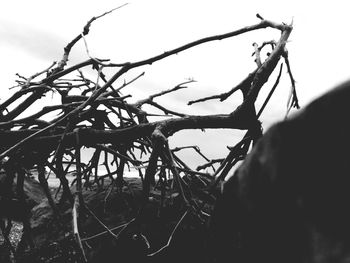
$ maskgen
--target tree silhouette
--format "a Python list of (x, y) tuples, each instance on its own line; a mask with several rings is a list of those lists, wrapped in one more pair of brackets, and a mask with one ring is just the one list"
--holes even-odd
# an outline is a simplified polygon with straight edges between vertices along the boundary
[[(206, 203), (215, 201), (214, 191), (219, 182), (223, 181), (233, 167), (244, 158), (250, 147), (261, 135), (261, 125), (259, 118), (279, 82), (284, 64), (286, 64), (291, 82), (292, 89), (289, 107), (298, 107), (294, 78), (290, 68), (286, 46), (293, 25), (272, 22), (257, 15), (260, 22), (228, 33), (203, 38), (146, 59), (133, 62), (113, 63), (108, 60), (95, 58), (89, 55), (88, 44), (85, 38), (93, 22), (115, 10), (114, 9), (88, 21), (82, 31), (65, 47), (62, 59), (48, 68), (28, 78), (18, 75), (16, 92), (0, 104), (0, 151), (1, 167), (8, 181), (7, 188), (11, 186), (16, 177), (17, 188), (16, 197), (25, 206), (25, 199), (23, 195), (23, 181), (29, 169), (37, 169), (38, 178), (55, 216), (60, 218), (62, 204), (69, 203), (72, 208), (72, 230), (84, 259), (84, 250), (79, 232), (79, 213), (93, 215), (110, 235), (118, 239), (118, 235), (106, 227), (86, 204), (83, 195), (84, 189), (93, 187), (98, 192), (106, 183), (117, 189), (125, 185), (125, 173), (128, 167), (136, 168), (142, 181), (142, 201), (135, 217), (130, 220), (134, 224), (141, 224), (152, 191), (157, 188), (160, 192), (159, 207), (163, 207), (168, 199), (178, 195), (183, 205), (182, 215), (165, 246), (155, 249), (149, 256), (155, 255), (170, 244), (172, 237), (178, 226), (186, 216), (190, 215), (205, 223), (209, 215), (202, 210)], [(252, 31), (266, 28), (272, 28), (281, 32), (279, 40), (265, 42), (260, 45), (253, 43), (254, 56), (257, 67), (232, 89), (224, 93), (189, 101), (189, 105), (210, 100), (224, 101), (239, 90), (243, 95), (243, 102), (229, 114), (204, 115), (189, 115), (174, 111), (155, 101), (161, 97), (185, 88), (195, 80), (190, 80), (180, 83), (174, 87), (133, 103), (128, 102), (129, 95), (123, 96), (121, 90), (141, 78), (143, 73), (117, 87), (114, 83), (132, 69), (155, 63), (168, 57), (209, 42), (231, 38)], [(229, 149), (229, 154), (220, 159), (210, 160), (195, 146), (170, 148), (167, 139), (178, 131), (194, 129), (220, 129), (222, 128), (246, 130), (246, 134), (238, 144)], [(271, 90), (261, 108), (257, 110), (254, 104), (258, 97), (261, 89), (280, 62), (279, 74)], [(206, 163), (193, 170), (176, 153), (185, 148), (190, 148), (203, 157)], [(84, 41), (88, 59), (77, 64), (67, 67), (67, 62), (72, 48), (78, 41)], [(61, 100), (61, 104), (44, 106), (37, 112), (30, 111), (29, 107), (45, 96), (52, 96)], [(62, 193), (58, 199), (52, 196), (47, 180), (52, 174), (46, 171), (51, 171), (60, 181)], [(163, 112), (165, 117), (161, 120), (152, 122), (148, 119), (152, 114), (144, 110), (144, 105), (149, 105)], [(81, 154), (84, 148), (92, 148), (94, 152), (88, 161), (82, 161)], [(92, 68), (96, 75), (93, 81), (84, 74), (85, 68)], [(0, 191), (1, 200), (10, 200), (15, 195)], [(269, 49), (268, 57), (263, 61), (260, 56), (261, 49)], [(28, 227), (29, 213), (23, 220), (26, 227), (24, 231), (30, 233)], [(73, 175), (74, 188), (70, 187), (67, 177)], [(110, 78), (103, 73), (106, 69), (115, 71)], [(101, 175), (98, 171), (102, 164), (107, 173)], [(213, 167), (213, 173), (205, 172), (207, 167)], [(2, 218), (11, 217), (4, 210)], [(58, 117), (46, 118), (56, 112)]]

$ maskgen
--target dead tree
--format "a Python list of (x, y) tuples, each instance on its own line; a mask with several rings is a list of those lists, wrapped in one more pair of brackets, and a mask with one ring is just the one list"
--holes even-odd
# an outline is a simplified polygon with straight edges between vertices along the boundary
[[(85, 187), (95, 186), (99, 187), (107, 181), (115, 187), (121, 187), (124, 182), (124, 176), (127, 166), (137, 168), (143, 183), (143, 201), (136, 217), (130, 221), (134, 224), (141, 224), (151, 190), (157, 187), (161, 190), (160, 206), (164, 205), (164, 201), (176, 192), (183, 202), (184, 212), (176, 228), (189, 213), (203, 223), (207, 220), (208, 214), (203, 211), (204, 204), (212, 197), (212, 192), (220, 181), (224, 180), (236, 163), (244, 158), (252, 143), (261, 136), (261, 123), (259, 118), (279, 82), (281, 76), (283, 64), (286, 64), (291, 83), (291, 94), (290, 107), (298, 107), (294, 78), (290, 69), (286, 44), (292, 30), (292, 25), (277, 23), (267, 20), (258, 15), (259, 23), (227, 33), (203, 38), (146, 59), (133, 62), (113, 63), (107, 60), (90, 57), (87, 48), (88, 59), (75, 65), (67, 66), (68, 59), (72, 48), (78, 41), (84, 41), (88, 47), (85, 38), (93, 21), (111, 12), (111, 11), (91, 19), (77, 36), (65, 47), (62, 59), (48, 68), (30, 77), (18, 76), (16, 91), (6, 100), (0, 104), (0, 155), (2, 170), (6, 166), (16, 168), (14, 172), (19, 181), (28, 169), (37, 169), (40, 182), (53, 209), (59, 218), (60, 205), (69, 202), (72, 207), (73, 221), (73, 231), (82, 253), (84, 252), (79, 232), (78, 221), (79, 213), (83, 212), (89, 214), (89, 208), (85, 206), (82, 194)], [(155, 101), (160, 97), (184, 88), (195, 80), (189, 80), (169, 89), (134, 103), (128, 103), (128, 95), (122, 95), (121, 91), (126, 85), (131, 85), (143, 75), (143, 73), (117, 87), (114, 83), (131, 70), (146, 65), (151, 65), (168, 57), (209, 42), (231, 38), (252, 31), (271, 27), (281, 33), (278, 40), (265, 42), (260, 45), (254, 44), (254, 56), (257, 67), (232, 89), (226, 92), (188, 102), (189, 105), (210, 100), (224, 101), (237, 91), (243, 92), (243, 102), (230, 113), (204, 116), (188, 115), (174, 111)], [(230, 148), (230, 153), (219, 160), (210, 160), (195, 146), (191, 146), (195, 153), (202, 155), (207, 163), (196, 170), (190, 169), (184, 160), (178, 157), (177, 152), (185, 147), (180, 146), (174, 150), (169, 147), (168, 138), (179, 131), (193, 129), (218, 129), (220, 128), (247, 130), (246, 134), (238, 144)], [(254, 104), (262, 88), (279, 65), (279, 74), (261, 109), (256, 110)], [(60, 180), (62, 193), (57, 201), (49, 192), (45, 171), (50, 171)], [(51, 95), (60, 98), (61, 103), (56, 105), (47, 105), (37, 112), (28, 112), (28, 108), (42, 97)], [(149, 122), (150, 113), (145, 111), (143, 106), (148, 104), (164, 112), (164, 118), (159, 121)], [(94, 149), (94, 153), (88, 162), (82, 162), (81, 151), (86, 147)], [(67, 174), (72, 172), (73, 167), (76, 190), (72, 192), (67, 179)], [(91, 66), (96, 74), (95, 81), (85, 75), (84, 70)], [(264, 60), (259, 56), (262, 49), (269, 49), (269, 56)], [(108, 173), (102, 175), (97, 171), (102, 164)], [(104, 73), (106, 69), (115, 71), (109, 79)], [(154, 248), (149, 257), (156, 254), (164, 248)], [(211, 166), (214, 172), (205, 172), (201, 170)], [(57, 117), (46, 118), (53, 113), (58, 113)], [(17, 194), (21, 200), (20, 182)], [(140, 227), (139, 237), (145, 238)], [(165, 246), (171, 243), (171, 236)], [(107, 229), (112, 235), (119, 236)], [(25, 113), (27, 117), (20, 117)], [(201, 199), (194, 199), (200, 195)]]

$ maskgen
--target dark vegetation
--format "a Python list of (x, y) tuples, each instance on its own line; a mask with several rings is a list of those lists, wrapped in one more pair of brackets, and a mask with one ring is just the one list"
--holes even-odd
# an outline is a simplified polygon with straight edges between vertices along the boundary
[[(113, 63), (108, 60), (91, 57), (75, 65), (67, 65), (71, 50), (78, 41), (84, 41), (93, 22), (114, 10), (90, 19), (80, 33), (65, 47), (62, 59), (48, 68), (30, 77), (18, 76), (16, 91), (0, 104), (0, 158), (1, 162), (0, 201), (0, 215), (3, 239), (2, 249), (9, 248), (12, 260), (20, 262), (130, 262), (141, 260), (140, 262), (183, 261), (196, 262), (208, 260), (206, 256), (206, 228), (220, 184), (238, 162), (244, 158), (251, 146), (262, 134), (259, 118), (279, 82), (285, 64), (291, 81), (291, 95), (289, 107), (299, 107), (290, 66), (286, 45), (293, 26), (269, 21), (258, 15), (259, 23), (224, 34), (203, 38), (141, 61), (121, 63)], [(195, 80), (189, 80), (169, 89), (133, 103), (128, 103), (129, 95), (122, 95), (122, 89), (138, 80), (143, 74), (126, 81), (120, 87), (115, 84), (125, 73), (144, 65), (150, 65), (171, 56), (211, 41), (222, 40), (252, 31), (270, 27), (281, 32), (280, 39), (253, 45), (254, 49), (253, 56), (258, 67), (233, 88), (227, 92), (188, 102), (192, 104), (210, 100), (224, 101), (236, 92), (243, 92), (243, 101), (231, 113), (205, 116), (187, 115), (174, 111), (154, 101), (160, 97), (185, 88)], [(173, 149), (169, 147), (168, 138), (178, 131), (190, 129), (216, 129), (221, 128), (247, 130), (241, 141), (229, 149), (229, 154), (218, 160), (210, 160), (195, 146), (179, 146)], [(261, 89), (277, 66), (279, 74), (262, 107), (256, 110), (254, 104)], [(189, 147), (206, 161), (193, 170), (178, 156), (178, 152)], [(8, 239), (11, 220), (20, 221), (23, 225), (23, 234), (16, 248)], [(28, 108), (45, 96), (60, 97), (61, 104), (47, 105), (37, 112), (28, 112)], [(144, 105), (150, 105), (164, 112), (163, 120), (151, 122), (149, 118), (152, 114), (144, 110)], [(139, 179), (124, 177), (129, 166), (138, 169)], [(85, 148), (93, 149), (93, 154), (87, 162), (80, 157)], [(47, 181), (54, 176), (59, 179), (59, 187), (51, 189)], [(95, 71), (94, 81), (84, 73), (85, 68), (91, 68)], [(268, 57), (262, 61), (260, 53), (268, 49)], [(34, 170), (40, 185), (30, 178)], [(107, 69), (115, 72), (109, 77), (103, 72)], [(102, 165), (107, 174), (98, 173)], [(25, 191), (25, 184), (31, 185), (31, 190)]]

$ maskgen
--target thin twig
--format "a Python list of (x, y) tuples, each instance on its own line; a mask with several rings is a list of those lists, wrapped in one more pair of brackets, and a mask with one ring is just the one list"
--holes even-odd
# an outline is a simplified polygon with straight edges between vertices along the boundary
[[(104, 228), (106, 233), (107, 233), (115, 239), (118, 239), (117, 235), (114, 234), (111, 229), (108, 228), (93, 212), (87, 205), (85, 205), (85, 209), (89, 212), (98, 223)], [(90, 236), (90, 238), (86, 238), (83, 240), (81, 241), (86, 241), (93, 238), (91, 238)]]
[(193, 80), (188, 80), (190, 81), (186, 81), (177, 85), (173, 88), (166, 90), (160, 92), (149, 96), (148, 98), (141, 100), (140, 100), (133, 104), (137, 107), (143, 106), (142, 105), (153, 101), (154, 98), (170, 93), (181, 89), (187, 88), (187, 86), (182, 86), (189, 83), (196, 82)]
[(277, 78), (273, 86), (264, 102), (259, 111), (257, 115), (257, 118), (259, 118), (264, 110), (266, 106), (274, 92), (279, 83), (282, 72), (283, 67), (283, 63), (281, 63), (279, 73)]
[(285, 49), (283, 55), (285, 62), (287, 66), (288, 74), (290, 78), (291, 84), (291, 90), (290, 95), (288, 99), (287, 106), (287, 110), (286, 117), (293, 106), (294, 107), (298, 109), (300, 108), (296, 91), (295, 80), (291, 71), (291, 69), (288, 56), (288, 52), (286, 48)]
[[(81, 239), (81, 241), (88, 241), (107, 234), (110, 232), (106, 230), (106, 231), (101, 232), (97, 234), (84, 238)], [(127, 226), (135, 220), (136, 219), (133, 219), (128, 222), (122, 224), (113, 228), (109, 229), (110, 231), (114, 231), (118, 230)]]
[(162, 247), (156, 251), (147, 255), (149, 257), (150, 257), (154, 256), (158, 254), (168, 247), (169, 247), (174, 236), (176, 231), (186, 216), (188, 214), (189, 210), (186, 210), (177, 223), (169, 237), (167, 243)]
[(77, 195), (74, 200), (74, 203), (72, 211), (73, 233), (76, 241), (81, 253), (83, 262), (87, 262), (87, 260), (84, 249), (82, 245), (82, 244), (78, 228), (78, 215), (79, 199)]

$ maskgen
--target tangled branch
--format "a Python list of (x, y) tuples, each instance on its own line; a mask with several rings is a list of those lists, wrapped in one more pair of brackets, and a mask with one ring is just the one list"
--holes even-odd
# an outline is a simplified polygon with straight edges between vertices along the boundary
[[(59, 214), (55, 199), (47, 189), (45, 171), (51, 170), (60, 180), (63, 190), (59, 203), (69, 202), (73, 208), (73, 232), (83, 256), (85, 258), (82, 242), (92, 239), (79, 237), (78, 218), (85, 205), (82, 195), (85, 186), (100, 185), (104, 178), (109, 178), (111, 184), (121, 187), (128, 166), (138, 170), (143, 183), (143, 204), (133, 224), (141, 225), (142, 217), (152, 190), (160, 183), (162, 192), (160, 206), (164, 205), (164, 200), (178, 193), (185, 207), (185, 211), (167, 242), (168, 247), (178, 226), (187, 214), (191, 213), (201, 221), (206, 214), (202, 209), (206, 201), (198, 200), (199, 195), (209, 196), (218, 183), (223, 180), (238, 162), (244, 158), (250, 147), (261, 135), (261, 124), (259, 118), (266, 105), (277, 86), (282, 73), (283, 57), (292, 84), (291, 95), (288, 110), (292, 107), (299, 107), (295, 86), (295, 81), (291, 71), (286, 45), (293, 26), (264, 19), (258, 14), (259, 23), (223, 34), (203, 38), (146, 59), (134, 62), (113, 63), (109, 61), (91, 57), (87, 48), (88, 60), (66, 68), (71, 49), (82, 39), (87, 44), (85, 37), (89, 32), (91, 24), (96, 20), (123, 6), (117, 8), (89, 20), (82, 30), (65, 48), (61, 61), (28, 78), (22, 77), (17, 81), (19, 90), (0, 104), (0, 151), (1, 169), (8, 167), (20, 167), (24, 169), (38, 169), (41, 183), (52, 208)], [(189, 105), (205, 101), (217, 99), (223, 101), (239, 90), (243, 93), (243, 102), (230, 113), (204, 116), (184, 114), (171, 109), (171, 105), (164, 105), (154, 100), (185, 88), (195, 80), (185, 81), (172, 88), (156, 93), (134, 103), (127, 102), (130, 96), (121, 94), (121, 90), (127, 85), (131, 85), (145, 74), (143, 73), (124, 83), (118, 88), (114, 88), (113, 84), (132, 69), (155, 63), (168, 57), (209, 42), (227, 39), (252, 31), (270, 27), (281, 32), (279, 40), (265, 42), (260, 46), (254, 42), (254, 54), (257, 68), (229, 91), (188, 102)], [(208, 162), (198, 166), (197, 171), (190, 168), (175, 152), (188, 148), (181, 146), (173, 150), (169, 149), (168, 140), (175, 133), (183, 130), (204, 129), (216, 129), (226, 128), (246, 130), (246, 134), (238, 144), (230, 148), (229, 154), (220, 159), (210, 160), (195, 146), (190, 146)], [(254, 104), (273, 71), (280, 62), (281, 67), (277, 79), (262, 108), (257, 113)], [(50, 93), (60, 99), (62, 103), (57, 105), (47, 105), (38, 111), (29, 113), (29, 107)], [(146, 104), (153, 106), (165, 114), (161, 120), (150, 122), (149, 116), (155, 115), (144, 110)], [(96, 75), (95, 82), (85, 77), (84, 70), (87, 66), (92, 66)], [(84, 161), (80, 154), (86, 148), (93, 149), (93, 155), (88, 161)], [(260, 59), (260, 51), (267, 46), (271, 47), (271, 51), (265, 60)], [(73, 174), (76, 187), (75, 193), (69, 187), (67, 177)], [(112, 237), (118, 237), (95, 216), (94, 217)], [(108, 79), (104, 73), (105, 68), (114, 69), (114, 74)], [(106, 173), (102, 175), (97, 171), (100, 166), (105, 167)], [(48, 118), (53, 112), (57, 113), (55, 118)], [(94, 215), (92, 211), (85, 207), (85, 210)], [(78, 78), (71, 78), (73, 72)], [(148, 256), (157, 254), (160, 249)], [(104, 155), (104, 162), (99, 161)], [(19, 118), (23, 113), (27, 116)]]

